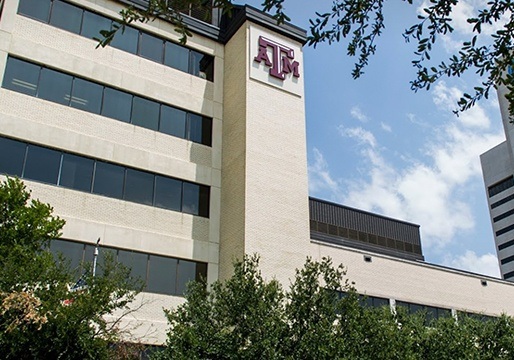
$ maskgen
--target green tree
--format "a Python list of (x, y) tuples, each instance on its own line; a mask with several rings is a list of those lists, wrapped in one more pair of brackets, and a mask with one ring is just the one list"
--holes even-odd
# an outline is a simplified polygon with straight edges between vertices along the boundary
[(197, 282), (191, 283), (186, 294), (186, 302), (175, 309), (165, 311), (170, 325), (165, 349), (153, 358), (160, 360), (175, 359), (269, 359), (309, 360), (340, 359), (350, 360), (403, 359), (408, 360), (513, 359), (514, 321), (506, 315), (486, 322), (473, 317), (462, 316), (457, 320), (450, 316), (429, 321), (424, 313), (409, 314), (401, 306), (393, 312), (389, 307), (373, 308), (362, 306), (362, 299), (345, 277), (344, 267), (333, 267), (331, 260), (325, 258), (318, 262), (308, 259), (302, 269), (298, 270), (289, 290), (285, 291), (276, 280), (265, 281), (258, 269), (258, 257), (247, 257), (243, 261), (235, 263), (234, 275), (225, 282), (215, 282), (208, 291), (205, 283)]
[(114, 349), (111, 345), (121, 339), (115, 322), (105, 320), (105, 315), (112, 315), (115, 310), (123, 309), (135, 296), (136, 282), (129, 278), (127, 269), (107, 260), (101, 276), (92, 277), (91, 267), (85, 269), (81, 279), (87, 284), (85, 289), (78, 291), (70, 291), (69, 287), (75, 283), (79, 274), (73, 274), (66, 262), (53, 256), (47, 249), (50, 241), (60, 236), (64, 221), (53, 215), (51, 206), (36, 200), (30, 200), (30, 193), (19, 179), (9, 178), (0, 184), (0, 274), (0, 352), (3, 359), (105, 359), (112, 358)]
[[(431, 85), (443, 77), (458, 77), (467, 72), (473, 72), (479, 75), (479, 82), (472, 93), (465, 93), (459, 101), (457, 113), (473, 106), (477, 100), (489, 97), (490, 90), (504, 84), (509, 90), (508, 98), (510, 117), (514, 116), (514, 76), (506, 71), (512, 62), (514, 27), (514, 3), (510, 1), (493, 0), (486, 3), (471, 16), (467, 20), (470, 35), (456, 52), (443, 61), (431, 61), (432, 51), (440, 37), (453, 33), (452, 18), (459, 0), (430, 0), (425, 2), (417, 22), (403, 32), (406, 42), (415, 42), (416, 46), (412, 62), (416, 70), (416, 77), (411, 82), (412, 90), (430, 89)], [(315, 47), (326, 42), (330, 44), (343, 42), (348, 55), (357, 58), (352, 74), (354, 78), (360, 77), (368, 64), (371, 56), (376, 52), (378, 39), (385, 27), (385, 21), (383, 11), (389, 2), (382, 0), (334, 0), (330, 6), (322, 11), (313, 13), (309, 27), (308, 44)], [(233, 7), (232, 0), (149, 0), (146, 8), (131, 6), (121, 11), (122, 21), (115, 28), (103, 32), (102, 46), (108, 44), (117, 31), (133, 21), (147, 22), (159, 17), (166, 19), (176, 26), (177, 32), (181, 34), (183, 43), (191, 34), (183, 20), (182, 12), (186, 9), (199, 9), (212, 6), (229, 15)], [(294, 7), (294, 0), (262, 0), (262, 10), (271, 13), (279, 23), (290, 20), (284, 9), (285, 3)], [(413, 0), (403, 0), (406, 6), (418, 6)], [(486, 28), (493, 29), (492, 32), (482, 33)]]

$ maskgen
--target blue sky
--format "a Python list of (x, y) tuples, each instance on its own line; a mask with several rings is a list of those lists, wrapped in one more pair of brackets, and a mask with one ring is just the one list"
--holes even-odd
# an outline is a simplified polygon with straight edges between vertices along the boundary
[[(422, 244), (426, 261), (499, 277), (499, 272), (478, 155), (504, 140), (496, 94), (458, 117), (451, 112), (456, 108), (456, 101), (463, 91), (471, 91), (478, 78), (473, 75), (441, 81), (429, 91), (411, 92), (409, 81), (416, 75), (411, 65), (415, 44), (406, 44), (402, 36), (403, 30), (415, 22), (421, 1), (409, 6), (406, 2), (386, 2), (385, 17), (386, 29), (378, 42), (377, 54), (373, 57), (363, 76), (357, 80), (351, 79), (351, 70), (355, 59), (348, 57), (342, 44), (324, 45), (304, 48), (304, 63), (309, 181), (309, 192), (313, 196), (415, 223), (421, 225)], [(467, 0), (459, 2), (454, 18), (455, 33), (441, 40), (434, 54), (436, 58), (442, 59), (461, 42), (468, 31), (466, 19), (481, 1)], [(331, 0), (286, 0), (285, 7), (294, 24), (307, 29), (309, 18), (317, 11), (323, 12), (330, 8)], [(248, 1), (250, 5), (258, 7), (261, 1)]]

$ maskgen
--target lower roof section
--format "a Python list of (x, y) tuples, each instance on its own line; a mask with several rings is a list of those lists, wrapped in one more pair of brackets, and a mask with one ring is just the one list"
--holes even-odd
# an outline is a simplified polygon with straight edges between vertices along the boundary
[(345, 206), (310, 197), (309, 201), (310, 221), (310, 237), (313, 239), (360, 249), (411, 260), (424, 260), (419, 230), (419, 225), (413, 224)]

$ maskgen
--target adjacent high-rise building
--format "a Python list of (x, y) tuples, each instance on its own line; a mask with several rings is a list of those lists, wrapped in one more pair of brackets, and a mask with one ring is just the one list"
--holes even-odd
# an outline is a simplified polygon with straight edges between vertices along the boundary
[(514, 281), (514, 159), (513, 155), (514, 143), (514, 125), (511, 121), (508, 112), (508, 103), (505, 97), (507, 90), (503, 85), (498, 90), (499, 103), (506, 140), (480, 156), (484, 181), (486, 188), (486, 192), (498, 259), (502, 277), (506, 280)]
[(412, 312), (423, 308), (435, 316), (456, 315), (458, 311), (496, 315), (504, 312), (514, 315), (514, 303), (503, 300), (514, 297), (514, 285), (505, 281), (423, 262), (419, 226), (308, 197), (303, 45), (307, 39), (305, 31), (290, 24), (277, 25), (271, 17), (249, 6), (235, 6), (231, 17), (220, 17), (216, 11), (190, 12), (183, 16), (193, 34), (183, 46), (173, 26), (162, 18), (145, 24), (133, 23), (107, 47), (97, 49), (94, 38), (101, 29), (109, 29), (125, 5), (145, 3), (139, 0), (1, 0), (0, 5), (0, 174), (21, 177), (32, 191), (33, 196), (53, 205), (55, 213), (66, 220), (62, 239), (52, 241), (51, 250), (66, 255), (74, 268), (92, 258), (95, 241), (101, 237), (100, 264), (105, 253), (110, 253), (146, 283), (135, 305), (142, 308), (125, 320), (134, 341), (160, 345), (165, 339), (166, 322), (162, 309), (180, 305), (187, 282), (204, 276), (209, 283), (231, 276), (233, 259), (258, 252), (263, 276), (277, 278), (286, 286), (308, 255), (315, 259), (330, 256), (336, 264), (344, 263), (359, 292), (366, 294), (370, 305), (407, 306)]

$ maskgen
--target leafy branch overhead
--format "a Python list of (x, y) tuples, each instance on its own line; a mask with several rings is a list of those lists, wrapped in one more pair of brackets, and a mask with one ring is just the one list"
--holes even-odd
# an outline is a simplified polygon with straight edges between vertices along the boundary
[[(512, 45), (514, 30), (514, 2), (495, 0), (484, 3), (484, 7), (477, 10), (476, 16), (466, 19), (469, 26), (469, 38), (463, 42), (459, 50), (444, 61), (433, 63), (431, 55), (437, 41), (455, 31), (452, 25), (454, 12), (459, 0), (428, 0), (423, 3), (423, 8), (415, 23), (402, 34), (407, 42), (416, 42), (417, 48), (413, 55), (412, 63), (416, 71), (416, 76), (411, 82), (412, 90), (428, 89), (439, 79), (447, 77), (459, 77), (467, 72), (473, 72), (479, 75), (481, 80), (471, 93), (465, 93), (458, 102), (457, 114), (470, 108), (482, 98), (488, 98), (491, 90), (500, 86), (506, 86), (509, 91), (509, 115), (514, 119), (514, 76), (508, 72), (512, 59)], [(352, 72), (353, 78), (359, 78), (377, 49), (377, 40), (386, 26), (383, 12), (386, 1), (382, 0), (334, 0), (329, 8), (323, 12), (315, 12), (310, 20), (310, 26), (307, 44), (315, 47), (322, 43), (334, 43), (345, 42), (347, 55), (357, 58)], [(103, 46), (108, 44), (119, 30), (123, 31), (126, 25), (136, 21), (147, 22), (160, 17), (170, 21), (181, 36), (181, 42), (185, 43), (191, 34), (184, 20), (184, 13), (204, 9), (217, 9), (223, 14), (230, 14), (233, 7), (232, 0), (149, 0), (147, 8), (129, 7), (121, 12), (122, 19), (119, 24), (108, 30), (101, 32), (104, 38), (99, 42)], [(262, 0), (262, 10), (273, 15), (279, 24), (290, 20), (286, 13), (284, 0)], [(412, 11), (417, 11), (417, 5), (411, 0), (404, 0), (405, 4), (413, 7)], [(482, 33), (486, 29), (497, 29), (489, 35)], [(212, 13), (204, 10), (208, 20)], [(287, 3), (294, 7), (294, 0)]]

